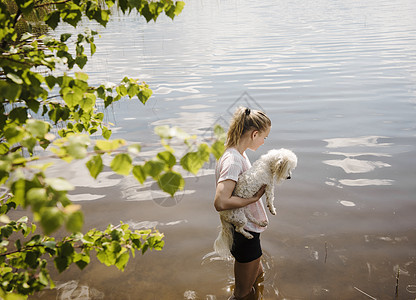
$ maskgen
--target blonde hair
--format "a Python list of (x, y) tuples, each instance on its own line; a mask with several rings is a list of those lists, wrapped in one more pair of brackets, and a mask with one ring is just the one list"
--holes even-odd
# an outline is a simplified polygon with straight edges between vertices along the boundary
[(256, 130), (261, 132), (267, 130), (271, 125), (271, 121), (264, 112), (257, 110), (252, 110), (248, 108), (243, 107), (239, 107), (235, 112), (231, 121), (231, 124), (227, 134), (226, 148), (238, 146), (240, 139), (244, 133), (250, 130)]

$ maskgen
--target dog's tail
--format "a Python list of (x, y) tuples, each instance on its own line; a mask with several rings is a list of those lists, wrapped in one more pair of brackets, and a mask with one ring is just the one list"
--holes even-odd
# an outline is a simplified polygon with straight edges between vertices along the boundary
[(221, 257), (225, 258), (229, 258), (231, 255), (230, 250), (232, 246), (233, 242), (233, 231), (232, 224), (229, 223), (225, 221), (221, 218), (221, 222), (222, 226), (221, 230), (217, 238), (214, 243), (214, 249), (217, 254)]

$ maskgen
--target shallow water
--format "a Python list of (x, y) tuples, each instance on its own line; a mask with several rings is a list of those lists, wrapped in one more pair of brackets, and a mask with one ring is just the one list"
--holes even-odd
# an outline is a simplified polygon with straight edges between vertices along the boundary
[[(331, 1), (327, 0), (295, 1), (186, 1), (184, 12), (173, 21), (163, 17), (156, 23), (146, 23), (134, 15), (117, 18), (104, 29), (99, 29), (101, 36), (97, 41), (97, 51), (86, 70), (93, 83), (118, 82), (125, 76), (139, 78), (149, 83), (155, 94), (144, 107), (137, 100), (117, 102), (109, 111), (109, 122), (114, 123), (113, 136), (145, 144), (145, 155), (155, 155), (157, 139), (152, 130), (157, 125), (176, 125), (202, 138), (210, 134), (210, 129), (216, 122), (226, 127), (235, 106), (244, 105), (265, 110), (272, 120), (273, 126), (266, 144), (257, 151), (247, 153), (252, 161), (271, 148), (291, 148), (298, 155), (299, 163), (292, 179), (277, 189), (277, 217), (271, 216), (269, 228), (262, 235), (265, 268), (264, 299), (395, 299), (396, 274), (400, 270), (399, 299), (416, 299), (416, 188), (414, 183), (416, 172), (415, 108), (416, 98), (416, 3), (412, 0)], [(90, 180), (79, 164), (53, 167), (51, 174), (62, 174), (62, 167), (78, 188), (72, 199), (83, 206), (86, 217), (86, 228), (105, 228), (108, 223), (128, 222), (135, 227), (156, 227), (166, 235), (164, 251), (148, 253), (131, 261), (123, 273), (93, 261), (82, 273), (75, 267), (57, 276), (58, 289), (37, 294), (32, 299), (226, 299), (232, 284), (232, 263), (221, 261), (209, 254), (218, 231), (219, 219), (213, 207), (214, 181), (211, 162), (196, 176), (188, 174), (185, 191), (172, 199), (160, 194), (154, 183), (149, 182), (142, 186), (132, 178), (122, 178), (109, 172), (101, 173), (97, 182)]]

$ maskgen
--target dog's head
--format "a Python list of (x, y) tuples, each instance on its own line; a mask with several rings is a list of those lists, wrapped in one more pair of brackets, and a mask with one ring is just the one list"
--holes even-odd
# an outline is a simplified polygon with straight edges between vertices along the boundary
[(278, 150), (270, 150), (266, 155), (268, 156), (271, 166), (272, 172), (277, 182), (283, 180), (290, 179), (292, 175), (292, 171), (296, 168), (297, 164), (297, 157), (292, 151), (283, 148)]

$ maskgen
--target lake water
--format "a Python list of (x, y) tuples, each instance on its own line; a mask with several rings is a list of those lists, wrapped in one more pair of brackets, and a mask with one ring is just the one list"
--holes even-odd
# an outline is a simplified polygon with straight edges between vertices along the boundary
[[(144, 155), (150, 157), (159, 149), (153, 130), (156, 125), (178, 126), (202, 139), (209, 135), (214, 124), (218, 123), (226, 127), (234, 109), (240, 105), (263, 109), (272, 120), (272, 129), (266, 143), (258, 151), (247, 153), (252, 161), (272, 148), (290, 148), (297, 154), (299, 162), (291, 180), (278, 187), (276, 203), (278, 214), (270, 217), (270, 225), (262, 235), (263, 261), (266, 270), (263, 299), (396, 299), (396, 277), (399, 271), (398, 300), (416, 298), (416, 57), (416, 2), (409, 0), (388, 1), (292, 0), (236, 1), (188, 0), (182, 14), (173, 21), (163, 16), (155, 23), (148, 23), (134, 15), (116, 17), (105, 29), (99, 28), (101, 38), (96, 40), (98, 50), (85, 69), (92, 83), (119, 82), (125, 75), (147, 81), (155, 94), (144, 107), (137, 99), (120, 101), (109, 110), (108, 122), (113, 123), (113, 137), (144, 143)], [(166, 234), (163, 252), (152, 252), (132, 259), (123, 274), (114, 267), (105, 267), (95, 260), (81, 273), (75, 266), (56, 277), (59, 288), (31, 297), (40, 299), (227, 299), (233, 282), (232, 263), (219, 260), (210, 253), (218, 232), (219, 218), (213, 207), (214, 179), (212, 161), (196, 176), (188, 174), (186, 189), (172, 200), (160, 193), (152, 182), (141, 185), (131, 177), (121, 178), (106, 170), (95, 182), (88, 177), (81, 163), (53, 168), (50, 173), (61, 175), (64, 167), (66, 175), (78, 187), (72, 199), (82, 205), (86, 218), (85, 228), (105, 228), (108, 223), (128, 222), (133, 228), (155, 227)]]

